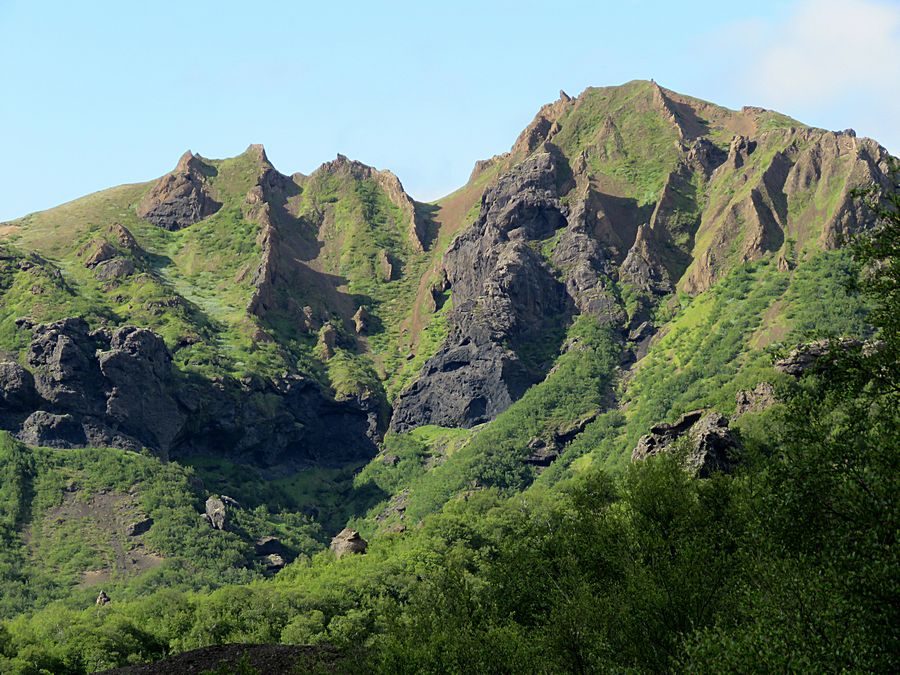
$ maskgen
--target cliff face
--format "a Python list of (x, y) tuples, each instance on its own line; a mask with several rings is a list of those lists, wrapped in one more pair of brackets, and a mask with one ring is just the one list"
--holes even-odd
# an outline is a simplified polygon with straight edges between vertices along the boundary
[(542, 108), (508, 153), (477, 165), (471, 180), (476, 182), (493, 169), (498, 176), (483, 193), (478, 220), (457, 238), (443, 258), (442, 269), (454, 302), (447, 339), (397, 401), (391, 428), (401, 431), (424, 424), (468, 426), (487, 421), (514, 402), (528, 386), (543, 377), (542, 370), (524, 367), (515, 345), (546, 339), (548, 321), (565, 325), (573, 314), (587, 314), (618, 329), (624, 341), (639, 332), (643, 340), (653, 334), (652, 308), (677, 289), (693, 295), (705, 291), (733, 267), (772, 254), (786, 271), (801, 257), (837, 246), (842, 237), (867, 227), (873, 218), (853, 190), (865, 186), (886, 187), (889, 154), (873, 140), (808, 127), (771, 111), (755, 108), (732, 111), (665, 90), (656, 84), (636, 82), (619, 88), (589, 89), (575, 99), (562, 93), (559, 100)]
[[(401, 432), (426, 424), (469, 427), (490, 421), (545, 377), (566, 345), (565, 332), (579, 314), (613, 328), (620, 336), (626, 361), (641, 356), (656, 330), (657, 309), (676, 293), (702, 294), (737, 265), (772, 257), (785, 275), (813, 253), (838, 246), (843, 236), (866, 228), (873, 219), (853, 189), (887, 184), (888, 153), (874, 141), (814, 128), (760, 107), (734, 111), (672, 92), (651, 81), (568, 94), (541, 108), (508, 152), (476, 164), (468, 184), (434, 205), (414, 202), (395, 175), (338, 155), (308, 176), (281, 174), (257, 144), (235, 158), (214, 161), (187, 152), (172, 172), (147, 185), (117, 188), (14, 223), (17, 250), (0, 256), (0, 347), (11, 364), (29, 346), (14, 320), (49, 326), (86, 310), (90, 328), (142, 327), (161, 337), (176, 371), (198, 375), (204, 383), (206, 431), (215, 428), (238, 453), (268, 443), (279, 453), (291, 445), (299, 412), (234, 407), (212, 391), (221, 389), (285, 402), (274, 382), (299, 377), (311, 411), (348, 404), (365, 422), (348, 446), (363, 447), (389, 428)], [(204, 445), (191, 429), (196, 416), (166, 383), (152, 396), (173, 429), (150, 429), (152, 420), (135, 417), (126, 386), (129, 377), (160, 381), (159, 372), (136, 370), (118, 354), (108, 365), (129, 374), (105, 373), (93, 353), (131, 346), (64, 337), (76, 346), (59, 347), (75, 369), (86, 368), (103, 387), (71, 390), (65, 377), (49, 387), (47, 363), (33, 365), (44, 414), (110, 419), (109, 429), (166, 453)], [(274, 426), (271, 434), (237, 428), (258, 413)], [(331, 433), (317, 421), (303, 418), (303, 434)]]
[(453, 294), (454, 307), (449, 315), (450, 335), (437, 354), (426, 363), (423, 377), (398, 397), (391, 426), (396, 432), (429, 423), (447, 426), (471, 426), (490, 420), (524, 393), (539, 377), (517, 355), (516, 346), (536, 340), (569, 309), (563, 285), (555, 277), (551, 267), (530, 244), (549, 236), (566, 223), (559, 197), (560, 169), (549, 152), (537, 153), (513, 169), (483, 195), (481, 216), (475, 226), (456, 239), (444, 257), (445, 277)]
[(0, 363), (0, 383), (5, 394), (0, 403), (0, 428), (11, 430), (28, 444), (57, 447), (105, 446), (136, 450), (147, 448), (164, 458), (194, 454), (226, 454), (263, 464), (315, 461), (326, 464), (367, 459), (374, 455), (378, 428), (371, 429), (369, 412), (353, 402), (333, 402), (316, 384), (298, 376), (268, 380), (258, 379), (205, 381), (184, 376), (175, 366), (161, 336), (149, 330), (127, 326), (116, 329), (91, 331), (84, 319), (70, 318), (55, 323), (34, 325), (22, 321), (21, 330), (31, 334), (26, 370), (14, 362)]

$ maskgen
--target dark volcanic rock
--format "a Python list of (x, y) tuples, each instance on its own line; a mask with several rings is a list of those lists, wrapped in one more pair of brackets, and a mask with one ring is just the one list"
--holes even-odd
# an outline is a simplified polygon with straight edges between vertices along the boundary
[(54, 323), (38, 325), (35, 329), (28, 356), (28, 363), (34, 370), (36, 387), (40, 396), (55, 407), (69, 412), (100, 415), (105, 412), (105, 389), (95, 353), (102, 343), (90, 334), (88, 325), (82, 318), (68, 318)]
[(34, 332), (27, 360), (35, 375), (11, 361), (0, 364), (0, 428), (8, 429), (28, 443), (66, 447), (101, 446), (137, 450), (145, 446), (163, 458), (201, 453), (228, 454), (268, 465), (286, 461), (300, 461), (335, 464), (374, 457), (386, 423), (385, 403), (375, 397), (335, 402), (314, 382), (293, 374), (275, 381), (254, 380), (246, 383), (228, 379), (213, 380), (175, 375), (170, 355), (161, 337), (151, 331), (130, 327), (90, 332), (85, 321), (76, 318), (36, 326), (24, 320), (18, 324)]
[(160, 178), (138, 205), (137, 212), (140, 217), (164, 229), (171, 230), (178, 230), (193, 224), (217, 212), (221, 205), (210, 196), (204, 173), (210, 169), (198, 158), (188, 151), (183, 155), (174, 171)]
[(773, 362), (776, 371), (799, 378), (808, 372), (813, 372), (828, 365), (831, 354), (860, 347), (864, 344), (857, 339), (845, 338), (837, 341), (821, 340), (797, 346), (786, 356)]
[(567, 223), (559, 197), (557, 160), (548, 152), (536, 154), (512, 170), (483, 195), (481, 215), (477, 223), (454, 241), (444, 258), (444, 267), (455, 305), (448, 316), (451, 332), (442, 349), (426, 363), (418, 380), (399, 395), (391, 425), (394, 430), (403, 431), (425, 424), (469, 427), (489, 420), (504, 410), (542, 376), (521, 361), (515, 348), (538, 335), (572, 308), (565, 289), (530, 241), (545, 239)]
[(30, 445), (50, 447), (61, 447), (65, 448), (82, 446), (86, 444), (87, 440), (83, 427), (71, 414), (54, 414), (43, 410), (39, 410), (31, 414), (23, 424), (19, 437), (21, 441)]
[(734, 452), (741, 447), (739, 439), (729, 428), (727, 418), (716, 412), (709, 412), (702, 410), (696, 410), (684, 414), (673, 424), (659, 424), (651, 428), (650, 433), (641, 438), (632, 454), (632, 461), (639, 461), (658, 453), (670, 451), (676, 442), (683, 438), (687, 439), (688, 450), (684, 460), (687, 468), (700, 477), (708, 477), (715, 471), (730, 471), (735, 460)]
[(17, 363), (13, 362), (0, 362), (0, 406), (18, 410), (26, 409), (35, 404), (38, 399), (33, 376), (30, 372)]
[(123, 429), (140, 438), (148, 440), (150, 446), (167, 453), (184, 420), (184, 416), (171, 393), (173, 386), (171, 357), (161, 337), (151, 331), (130, 327), (123, 327), (113, 333), (108, 351), (98, 352), (97, 359), (102, 373), (110, 387), (106, 405), (106, 413), (122, 425)]
[(94, 269), (95, 276), (101, 280), (107, 281), (128, 276), (135, 272), (135, 267), (134, 263), (126, 258), (116, 257), (97, 264)]

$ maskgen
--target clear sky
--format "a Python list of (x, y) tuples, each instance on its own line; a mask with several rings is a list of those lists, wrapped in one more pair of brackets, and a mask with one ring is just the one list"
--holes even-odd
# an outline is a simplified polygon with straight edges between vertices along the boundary
[(426, 1), (239, 2), (191, 0), (177, 2), (0, 0), (0, 125), (4, 147), (0, 170), (0, 220), (24, 215), (112, 185), (151, 179), (171, 170), (186, 148), (212, 158), (236, 155), (251, 143), (263, 143), (273, 163), (284, 173), (309, 172), (338, 153), (396, 172), (415, 199), (432, 200), (465, 183), (474, 161), (506, 150), (541, 105), (556, 98), (560, 88), (574, 95), (585, 88), (653, 78), (666, 87), (734, 108), (747, 104), (776, 109), (808, 123), (833, 129), (852, 127), (900, 154), (900, 0), (846, 0), (647, 2), (557, 0), (552, 2)]

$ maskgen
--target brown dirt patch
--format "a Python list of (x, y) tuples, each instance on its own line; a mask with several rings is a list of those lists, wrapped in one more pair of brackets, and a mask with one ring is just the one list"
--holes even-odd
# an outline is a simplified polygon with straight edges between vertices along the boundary
[(130, 536), (125, 533), (128, 525), (143, 518), (137, 496), (133, 494), (105, 491), (85, 497), (80, 491), (66, 492), (62, 504), (48, 511), (44, 517), (44, 528), (79, 527), (90, 531), (104, 544), (103, 548), (109, 552), (102, 567), (84, 571), (80, 585), (87, 587), (102, 584), (117, 576), (134, 576), (159, 566), (165, 561), (162, 557), (145, 547), (142, 536)]

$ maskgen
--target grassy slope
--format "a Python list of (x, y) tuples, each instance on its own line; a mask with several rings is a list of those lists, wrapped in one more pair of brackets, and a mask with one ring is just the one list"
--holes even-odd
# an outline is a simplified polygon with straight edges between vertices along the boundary
[[(614, 379), (621, 344), (584, 319), (569, 328), (570, 337), (581, 337), (583, 348), (562, 355), (552, 375), (490, 424), (471, 431), (427, 427), (385, 439), (384, 453), (353, 478), (354, 466), (341, 473), (313, 472), (293, 477), (264, 477), (217, 458), (197, 458), (194, 469), (212, 488), (266, 509), (245, 512), (247, 533), (295, 537), (296, 547), (313, 552), (316, 529), (294, 514), (272, 515), (271, 510), (313, 511), (330, 533), (349, 519), (373, 542), (370, 554), (335, 566), (327, 553), (292, 567), (276, 581), (189, 596), (193, 607), (213, 612), (247, 594), (257, 600), (280, 594), (291, 595), (293, 616), (275, 619), (268, 630), (250, 615), (212, 635), (172, 635), (176, 649), (227, 639), (303, 641), (326, 632), (331, 640), (354, 621), (366, 622), (353, 605), (365, 589), (403, 587), (419, 567), (428, 565), (434, 543), (425, 533), (401, 538), (386, 531), (402, 522), (407, 528), (453, 518), (462, 503), (553, 495), (559, 484), (590, 467), (622, 468), (637, 440), (651, 424), (703, 405), (730, 412), (736, 390), (776, 377), (765, 349), (804, 338), (865, 331), (865, 308), (839, 284), (851, 274), (844, 253), (815, 254), (811, 249), (792, 272), (777, 271), (774, 253), (753, 264), (738, 266), (711, 290), (694, 298), (680, 297), (658, 309), (659, 336), (644, 359), (621, 382)], [(362, 342), (362, 350), (343, 349), (324, 367), (317, 363), (311, 340), (278, 348), (259, 346), (251, 338), (254, 325), (243, 312), (251, 289), (240, 273), (257, 258), (256, 226), (243, 218), (239, 206), (255, 175), (249, 155), (219, 162), (213, 184), (224, 204), (220, 213), (179, 233), (167, 233), (138, 220), (131, 208), (147, 186), (123, 186), (17, 222), (6, 240), (19, 251), (36, 250), (47, 259), (28, 272), (0, 266), (0, 348), (15, 352), (25, 345), (11, 322), (25, 313), (45, 321), (77, 312), (95, 323), (136, 321), (161, 331), (171, 346), (188, 334), (203, 340), (176, 353), (179, 365), (204, 372), (273, 372), (288, 359), (324, 376), (340, 396), (382, 386), (390, 399), (406, 385), (446, 335), (445, 308), (433, 313), (428, 297), (438, 262), (455, 234), (477, 217), (481, 191), (499, 175), (504, 160), (497, 161), (470, 184), (434, 205), (438, 234), (432, 249), (420, 254), (405, 244), (405, 226), (397, 209), (372, 185), (324, 175), (305, 179), (295, 207), (308, 218), (325, 213), (320, 254), (308, 263), (319, 271), (342, 278), (339, 288), (370, 309), (379, 327)], [(36, 451), (30, 460), (5, 440), (3, 470), (10, 473), (2, 499), (9, 557), (3, 560), (9, 615), (37, 599), (38, 605), (61, 596), (74, 608), (90, 602), (95, 589), (77, 589), (79, 575), (103, 558), (103, 542), (92, 542), (82, 526), (62, 539), (42, 539), (72, 553), (68, 562), (57, 559), (40, 582), (24, 580), (38, 572), (19, 533), (24, 523), (38, 522), (67, 479), (98, 480), (123, 489), (140, 483), (142, 501), (165, 483), (172, 492), (165, 508), (144, 502), (159, 523), (151, 534), (167, 563), (139, 578), (113, 582), (111, 594), (134, 598), (164, 584), (182, 588), (250, 580), (260, 572), (247, 562), (249, 539), (218, 537), (197, 525), (198, 495), (188, 487), (189, 470), (158, 465), (148, 458), (104, 451)], [(588, 91), (582, 104), (563, 118), (556, 142), (571, 161), (585, 150), (596, 183), (639, 204), (653, 203), (674, 161), (674, 131), (654, 110), (650, 83), (633, 83), (621, 88)], [(144, 272), (109, 293), (74, 256), (74, 251), (116, 220), (130, 229), (150, 256)], [(724, 148), (734, 133), (772, 129), (774, 140), (754, 153), (744, 175), (758, 178), (764, 160), (782, 146), (780, 129), (797, 123), (771, 113), (738, 113), (690, 100), (709, 125), (709, 137)], [(539, 474), (522, 462), (528, 441), (608, 404), (613, 390), (619, 403), (599, 415), (550, 468)], [(835, 177), (789, 204), (792, 220), (804, 224), (832, 208), (842, 182)], [(744, 196), (743, 178), (731, 176), (710, 188), (709, 203), (727, 203)], [(403, 273), (391, 282), (378, 275), (378, 254), (389, 250)], [(623, 142), (597, 145), (606, 118), (613, 120)], [(39, 475), (40, 497), (24, 499), (23, 476)], [(178, 570), (189, 559), (200, 571), (193, 581)], [(121, 611), (143, 615), (151, 605), (135, 602)], [(389, 509), (402, 495), (406, 515)], [(228, 256), (207, 256), (210, 247), (228, 251)], [(185, 302), (170, 308), (168, 300), (181, 297)]]

